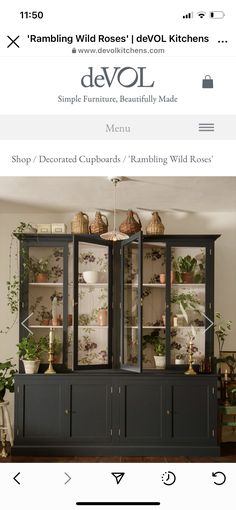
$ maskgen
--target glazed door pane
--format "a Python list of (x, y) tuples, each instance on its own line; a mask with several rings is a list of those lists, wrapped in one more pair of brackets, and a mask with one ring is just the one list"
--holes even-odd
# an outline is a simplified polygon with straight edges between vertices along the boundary
[(109, 266), (111, 255), (109, 246), (105, 243), (81, 241), (78, 244), (78, 258), (77, 269), (78, 281), (74, 283), (78, 288), (78, 322), (76, 340), (77, 344), (75, 352), (76, 353), (75, 368), (106, 367), (110, 362), (111, 355), (110, 348), (111, 320), (110, 285), (109, 280), (110, 276)]
[(142, 342), (143, 348), (143, 367), (148, 369), (159, 368), (165, 368), (166, 360), (166, 283), (167, 279), (166, 270), (166, 243), (154, 242), (145, 243), (144, 241), (143, 246), (143, 333), (143, 338)]
[(187, 364), (189, 361), (190, 340), (192, 342), (193, 360), (195, 364), (202, 365), (205, 357), (205, 330), (209, 324), (206, 317), (206, 248), (197, 247), (193, 246), (189, 247), (176, 246), (171, 248), (171, 267), (173, 272), (173, 276), (171, 284), (171, 296), (170, 294), (171, 310), (170, 316), (171, 324), (171, 364)]
[[(28, 317), (28, 320), (21, 325), (21, 339), (31, 334), (36, 342), (43, 336), (48, 343), (50, 329), (52, 329), (54, 338), (53, 351), (53, 363), (58, 371), (68, 367), (68, 351), (71, 350), (71, 343), (70, 339), (71, 335), (72, 315), (70, 295), (72, 295), (72, 280), (69, 281), (68, 276), (69, 272), (71, 277), (71, 249), (68, 244), (46, 243), (42, 242), (24, 247), (21, 255), (23, 269), (21, 277), (21, 281), (22, 285), (25, 289), (22, 296), (22, 305), (23, 309), (21, 313), (23, 320)], [(48, 353), (46, 349), (39, 359), (41, 360), (40, 371), (44, 371), (45, 367), (48, 363)]]
[(121, 367), (127, 370), (140, 372), (142, 368), (142, 295), (141, 283), (142, 285), (142, 258), (141, 253), (142, 237), (141, 232), (130, 237), (129, 241), (123, 241), (121, 251), (121, 265), (122, 263), (121, 275), (122, 280), (121, 295)]

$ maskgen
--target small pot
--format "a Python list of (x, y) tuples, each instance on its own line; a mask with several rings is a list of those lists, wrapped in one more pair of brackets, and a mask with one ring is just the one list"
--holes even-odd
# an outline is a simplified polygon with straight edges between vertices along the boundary
[(177, 365), (181, 365), (185, 364), (185, 363), (184, 359), (180, 359), (176, 358), (175, 360), (175, 364)]
[(165, 284), (166, 282), (166, 277), (165, 273), (161, 274), (160, 275), (160, 282), (161, 284)]
[(41, 323), (41, 325), (48, 326), (49, 326), (50, 320), (48, 319), (43, 319)]
[(171, 283), (172, 285), (175, 281), (175, 271), (171, 271)]
[(97, 315), (98, 325), (101, 326), (107, 326), (108, 322), (108, 310), (106, 309), (102, 309), (98, 310), (98, 317)]
[(166, 357), (164, 356), (154, 356), (155, 365), (157, 369), (165, 369), (166, 363)]
[(32, 360), (34, 361), (28, 360), (23, 360), (24, 367), (26, 375), (27, 374), (36, 374), (38, 371), (40, 363), (40, 360)]
[(194, 275), (194, 273), (192, 272), (183, 272), (185, 273), (181, 273), (182, 277), (183, 283), (193, 283)]
[(46, 283), (48, 281), (48, 277), (47, 273), (40, 273), (36, 275), (35, 276), (35, 282), (38, 283)]

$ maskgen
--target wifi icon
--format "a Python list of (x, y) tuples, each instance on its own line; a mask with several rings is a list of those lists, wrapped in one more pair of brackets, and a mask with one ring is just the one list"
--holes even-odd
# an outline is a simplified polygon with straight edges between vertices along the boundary
[(197, 14), (201, 19), (205, 17), (206, 16), (206, 12), (202, 11), (198, 12)]

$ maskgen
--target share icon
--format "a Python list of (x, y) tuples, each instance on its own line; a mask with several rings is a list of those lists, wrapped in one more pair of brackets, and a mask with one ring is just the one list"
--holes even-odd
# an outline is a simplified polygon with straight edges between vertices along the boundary
[(124, 476), (126, 474), (123, 472), (118, 472), (120, 473), (114, 472), (110, 473), (115, 477), (117, 485), (118, 484), (119, 484)]

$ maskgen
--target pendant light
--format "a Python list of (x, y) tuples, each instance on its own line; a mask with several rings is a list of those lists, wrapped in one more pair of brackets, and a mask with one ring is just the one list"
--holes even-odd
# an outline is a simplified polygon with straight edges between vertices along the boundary
[(113, 230), (103, 234), (102, 233), (100, 237), (105, 240), (119, 241), (122, 240), (127, 239), (130, 237), (129, 236), (116, 230), (116, 188), (118, 183), (122, 181), (120, 177), (113, 177), (109, 180), (114, 184), (114, 210), (113, 215), (114, 213), (113, 226)]

